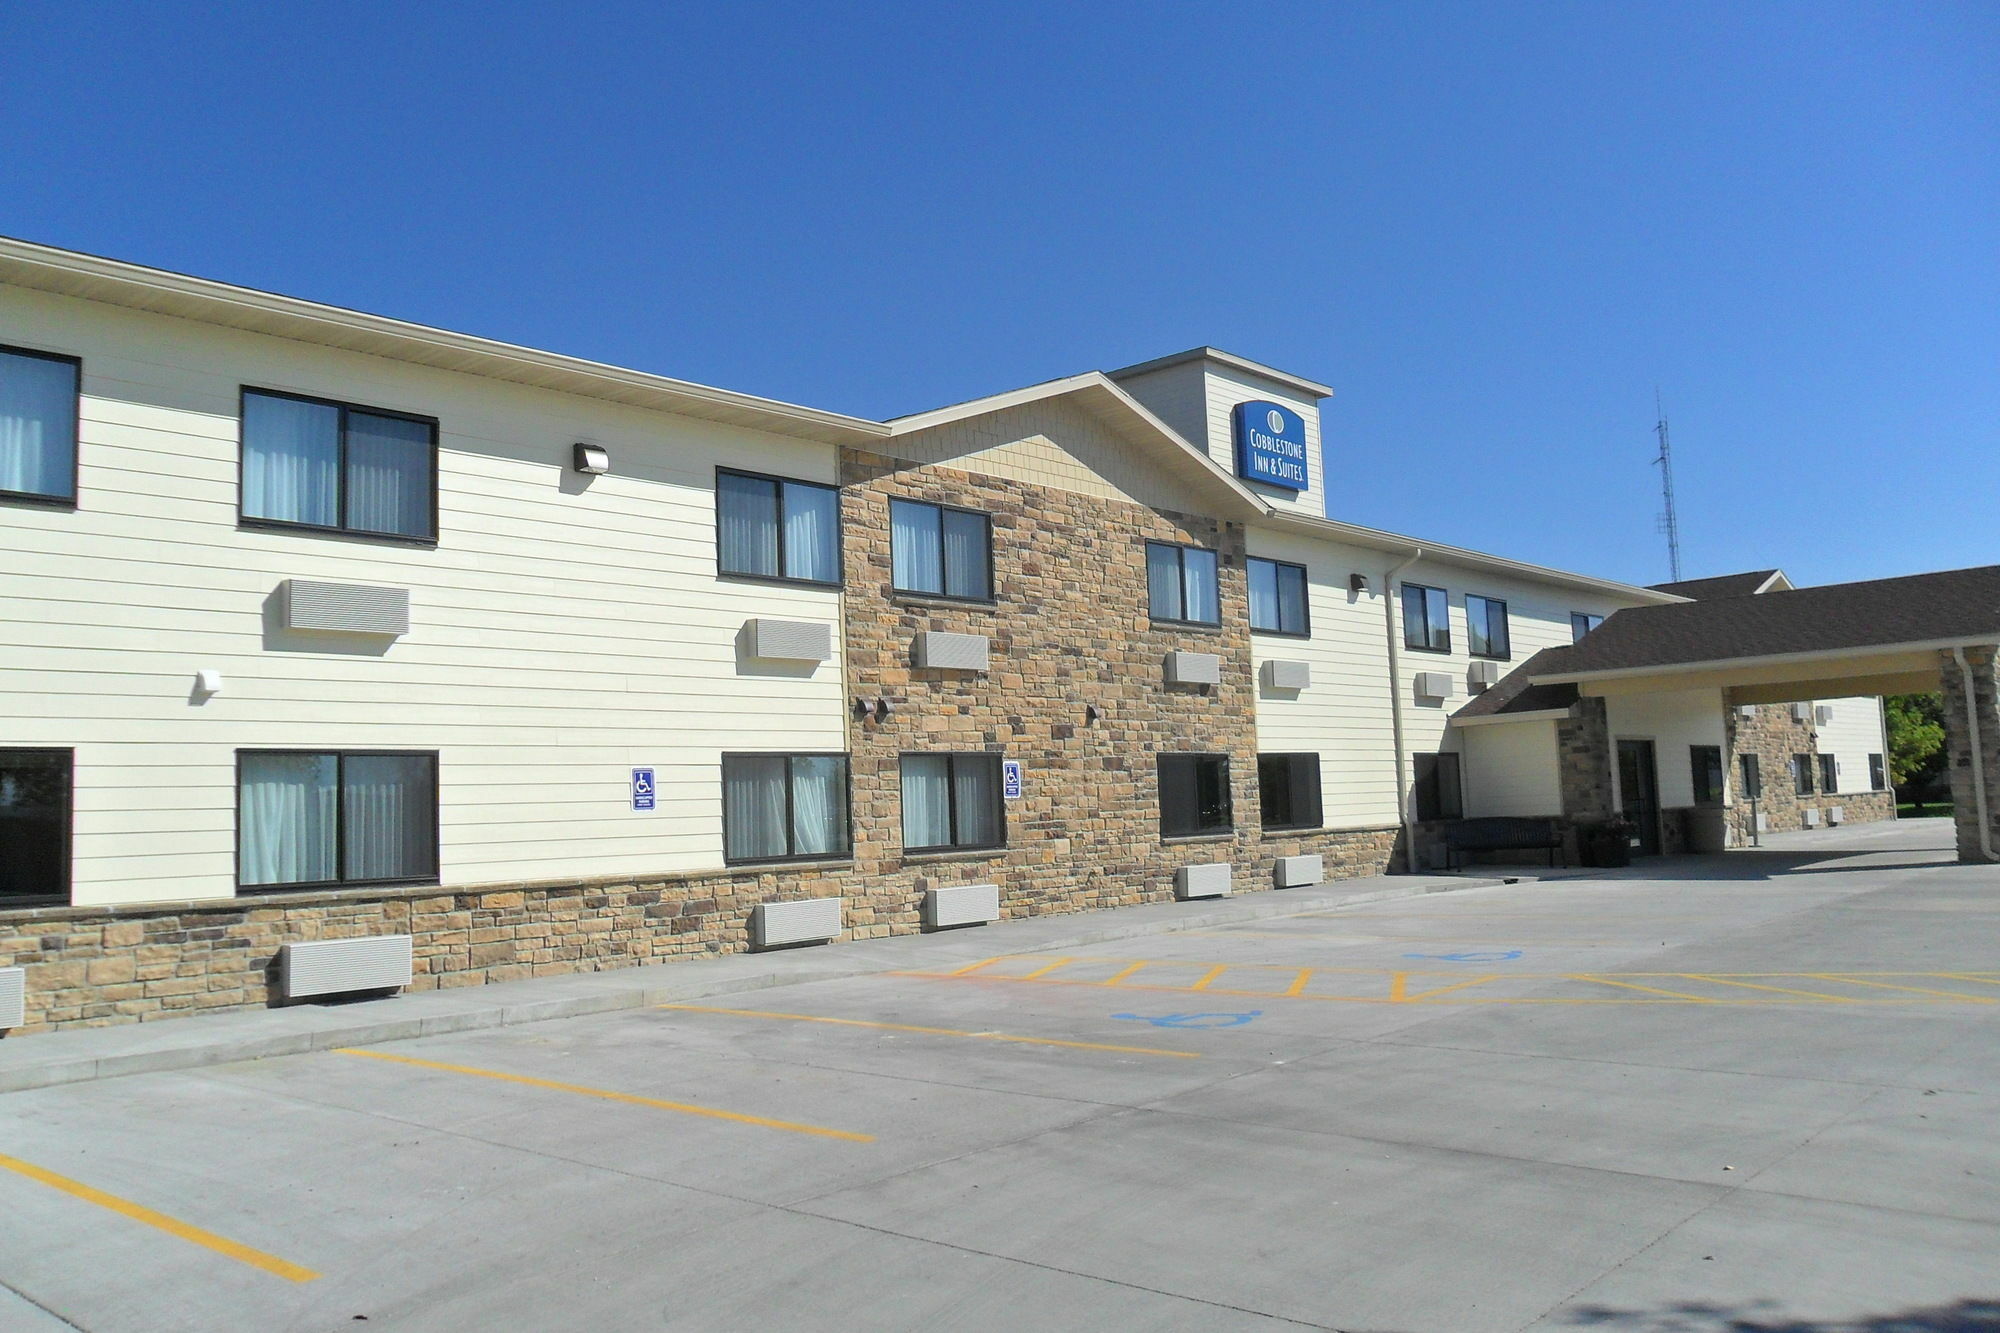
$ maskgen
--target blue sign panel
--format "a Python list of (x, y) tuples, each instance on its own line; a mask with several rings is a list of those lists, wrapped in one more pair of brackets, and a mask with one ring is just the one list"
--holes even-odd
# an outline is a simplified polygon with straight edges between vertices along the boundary
[(1007, 800), (1016, 800), (1022, 797), (1022, 767), (1018, 761), (1003, 761), (1003, 797)]
[(631, 772), (631, 808), (636, 811), (650, 811), (655, 809), (656, 791), (655, 776), (653, 768), (634, 768)]
[(1308, 490), (1309, 482), (1305, 420), (1299, 413), (1270, 401), (1251, 401), (1235, 406), (1233, 421), (1238, 476), (1242, 479), (1298, 491)]

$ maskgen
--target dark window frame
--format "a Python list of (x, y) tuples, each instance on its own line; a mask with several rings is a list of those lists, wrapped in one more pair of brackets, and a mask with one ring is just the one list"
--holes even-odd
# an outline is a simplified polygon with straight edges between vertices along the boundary
[[(1251, 602), (1252, 609), (1251, 628), (1252, 633), (1275, 637), (1306, 639), (1312, 638), (1310, 603), (1310, 577), (1308, 567), (1302, 563), (1282, 561), (1267, 557), (1249, 556), (1246, 560), (1246, 594), (1250, 567), (1258, 563), (1270, 564), (1277, 571), (1296, 570), (1300, 581), (1300, 614), (1303, 621), (1303, 628), (1292, 630), (1259, 626), (1254, 619), (1254, 598)], [(1282, 572), (1279, 578), (1279, 614), (1281, 625), (1283, 620)]]
[(1822, 794), (1832, 795), (1839, 794), (1839, 783), (1837, 755), (1823, 752), (1817, 755), (1819, 784)]
[[(917, 846), (903, 845), (905, 854), (929, 854), (1000, 851), (1008, 846), (1009, 829), (1004, 791), (1004, 751), (956, 751), (915, 750), (898, 752), (898, 801), (902, 802), (904, 761), (910, 758), (943, 758), (947, 760), (946, 780), (949, 826), (954, 842)], [(959, 842), (959, 808), (956, 776), (959, 761), (967, 759), (989, 762), (993, 765), (993, 789), (996, 808), (998, 840), (991, 843), (976, 844)]]
[[(891, 524), (891, 592), (899, 597), (920, 598), (986, 606), (998, 604), (998, 587), (991, 513), (978, 509), (903, 496), (889, 496), (888, 502)], [(894, 547), (894, 506), (899, 503), (933, 509), (939, 511), (939, 532), (938, 583), (945, 591), (933, 592), (901, 586), (897, 581)], [(986, 580), (988, 592), (985, 596), (971, 596), (949, 592), (948, 566), (944, 553), (943, 515), (948, 511), (978, 517), (984, 523)]]
[(1752, 752), (1738, 755), (1742, 786), (1741, 798), (1749, 800), (1761, 800), (1763, 793), (1760, 757)]
[[(1413, 816), (1417, 822), (1442, 822), (1464, 818), (1464, 794), (1462, 758), (1457, 752), (1424, 752), (1412, 755), (1412, 794)], [(1433, 813), (1425, 814), (1425, 790), (1427, 783), (1435, 793), (1437, 808)], [(1448, 761), (1452, 780), (1448, 801), (1443, 779), (1444, 760)], [(1423, 771), (1423, 763), (1430, 760), (1434, 770), (1427, 779)]]
[[(237, 484), (237, 525), (239, 529), (278, 532), (301, 532), (428, 549), (439, 546), (441, 422), (437, 417), (252, 385), (240, 385), (239, 390)], [(247, 398), (252, 394), (334, 408), (339, 412), (336, 493), (337, 525), (326, 525), (248, 515), (244, 512), (247, 448)], [(351, 412), (425, 425), (430, 433), (428, 477), (430, 534), (425, 537), (348, 527), (348, 417)]]
[[(1325, 827), (1321, 781), (1320, 756), (1317, 752), (1280, 752), (1258, 754), (1259, 811), (1261, 827), (1267, 831), (1304, 831), (1315, 830)], [(1274, 822), (1269, 818), (1267, 797), (1269, 790), (1265, 770), (1266, 763), (1285, 763), (1288, 769), (1286, 783), (1288, 793), (1293, 795), (1294, 816), (1297, 812), (1297, 794), (1302, 790), (1309, 791), (1311, 819)], [(1309, 761), (1310, 785), (1302, 787), (1298, 771), (1302, 761)]]
[(1815, 794), (1815, 766), (1812, 761), (1813, 755), (1806, 753), (1793, 753), (1791, 761), (1792, 774), (1794, 781), (1795, 795), (1802, 796)]
[(1880, 792), (1888, 789), (1888, 777), (1885, 754), (1871, 752), (1868, 757), (1870, 781), (1870, 790)]
[[(762, 584), (840, 589), (844, 587), (845, 493), (840, 485), (719, 465), (715, 469), (716, 576), (722, 580)], [(780, 573), (772, 575), (733, 571), (723, 568), (722, 515), (720, 478), (725, 475), (774, 483), (778, 488), (775, 498), (777, 510), (777, 562)], [(831, 492), (834, 496), (834, 559), (835, 579), (823, 580), (784, 575), (786, 556), (783, 489), (786, 485), (808, 487)]]
[[(1398, 586), (1398, 607), (1402, 622), (1403, 645), (1406, 650), (1449, 655), (1452, 651), (1450, 617), (1450, 600), (1448, 590), (1430, 585), (1404, 582)], [(1407, 599), (1412, 591), (1424, 594), (1424, 617), (1420, 624), (1423, 634), (1423, 642), (1413, 642), (1411, 636), (1412, 623), (1409, 617)], [(1442, 602), (1444, 609), (1444, 622), (1441, 641), (1432, 641), (1430, 620), (1430, 599), (1433, 595)]]
[(1147, 604), (1150, 623), (1157, 625), (1190, 626), (1206, 628), (1220, 628), (1222, 624), (1221, 573), (1223, 565), (1221, 552), (1216, 548), (1202, 546), (1198, 544), (1171, 542), (1148, 538), (1144, 543), (1149, 552), (1154, 546), (1176, 552), (1176, 566), (1179, 576), (1178, 596), (1182, 612), (1187, 610), (1187, 568), (1185, 554), (1189, 550), (1206, 552), (1215, 558), (1215, 594), (1216, 618), (1212, 620), (1198, 620), (1181, 617), (1161, 617), (1152, 614), (1152, 600), (1150, 580), (1151, 560), (1146, 561), (1148, 576)]
[(81, 441), (83, 360), (78, 356), (0, 343), (0, 352), (31, 358), (69, 364), (73, 368), (75, 383), (72, 423), (70, 492), (66, 497), (44, 493), (0, 489), (0, 501), (54, 509), (74, 511), (79, 507)]
[[(720, 770), (725, 787), (723, 806), (724, 865), (756, 865), (807, 862), (852, 862), (854, 854), (851, 753), (844, 751), (725, 751), (720, 756)], [(726, 790), (729, 763), (733, 760), (768, 759), (785, 759), (785, 812), (784, 825), (787, 847), (794, 842), (795, 789), (792, 761), (799, 759), (836, 758), (842, 760), (845, 820), (845, 847), (838, 851), (797, 853), (793, 851), (781, 856), (732, 857), (726, 851), (730, 844)]]
[[(234, 879), (238, 893), (285, 893), (373, 887), (440, 885), (442, 864), (440, 750), (359, 748), (261, 747), (238, 747), (234, 752)], [(245, 754), (327, 756), (336, 758), (334, 843), (336, 875), (344, 876), (346, 859), (345, 760), (350, 757), (403, 757), (428, 758), (431, 764), (431, 868), (428, 876), (364, 879), (338, 878), (324, 881), (245, 884), (242, 878), (242, 761)]]
[(42, 757), (60, 756), (63, 761), (60, 846), (61, 850), (60, 889), (57, 894), (44, 896), (0, 896), (0, 910), (58, 905), (67, 906), (73, 901), (75, 785), (75, 752), (74, 747), (0, 746), (0, 763), (12, 754)]
[[(1597, 614), (1572, 611), (1569, 613), (1573, 644), (1579, 641), (1594, 629), (1602, 625), (1605, 617)], [(1586, 622), (1580, 626), (1578, 622)]]
[[(1694, 802), (1698, 805), (1719, 804), (1724, 801), (1726, 773), (1723, 763), (1722, 747), (1718, 745), (1690, 745), (1691, 789)], [(1704, 796), (1704, 788), (1709, 787), (1713, 778), (1712, 790)]]
[[(1505, 600), (1480, 594), (1466, 593), (1464, 598), (1467, 627), (1468, 656), (1499, 661), (1511, 660), (1511, 627), (1508, 604)], [(1473, 630), (1472, 605), (1474, 601), (1483, 602), (1488, 608), (1499, 607), (1502, 644), (1501, 651), (1481, 651), (1473, 646), (1475, 639)], [(1487, 621), (1490, 627), (1490, 609)]]
[[(1160, 819), (1161, 839), (1165, 841), (1217, 838), (1234, 834), (1236, 830), (1233, 779), (1230, 769), (1230, 755), (1225, 752), (1187, 751), (1157, 752), (1155, 758), (1156, 798)], [(1167, 819), (1166, 781), (1168, 763), (1190, 760), (1189, 771), (1191, 777), (1200, 761), (1213, 761), (1221, 764), (1221, 770), (1225, 820), (1224, 824), (1181, 830), (1169, 829)], [(1190, 802), (1199, 815), (1198, 786), (1196, 799)]]

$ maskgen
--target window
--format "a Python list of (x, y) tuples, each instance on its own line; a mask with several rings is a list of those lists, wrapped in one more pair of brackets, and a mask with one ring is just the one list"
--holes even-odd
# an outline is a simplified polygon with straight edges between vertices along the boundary
[(1602, 624), (1604, 617), (1599, 615), (1571, 612), (1570, 619), (1573, 641), (1579, 641), (1592, 630)]
[(1795, 784), (1795, 794), (1800, 795), (1811, 795), (1814, 790), (1812, 756), (1805, 754), (1794, 754), (1791, 761), (1792, 774)]
[(1507, 606), (1505, 601), (1469, 594), (1465, 598), (1468, 632), (1468, 651), (1474, 656), (1502, 659), (1511, 657)]
[(1228, 756), (1197, 754), (1158, 754), (1157, 765), (1162, 836), (1169, 838), (1228, 832), (1234, 827)]
[(1300, 637), (1310, 637), (1307, 597), (1307, 572), (1304, 566), (1251, 556), (1247, 562), (1251, 627), (1253, 631)]
[(1821, 753), (1818, 757), (1820, 789), (1822, 793), (1831, 795), (1838, 792), (1839, 786), (1837, 755)]
[(1878, 753), (1871, 753), (1868, 757), (1871, 790), (1878, 791), (1885, 790), (1887, 786), (1884, 756)]
[(1219, 625), (1218, 556), (1213, 550), (1150, 541), (1146, 543), (1150, 617), (1155, 621)]
[(719, 571), (724, 575), (835, 586), (840, 584), (839, 530), (839, 493), (834, 486), (717, 469)]
[(848, 759), (844, 754), (724, 754), (722, 760), (725, 860), (730, 863), (847, 856), (851, 852)]
[(69, 505), (75, 502), (80, 380), (80, 362), (74, 358), (14, 348), (0, 348), (0, 497)]
[(1261, 823), (1266, 830), (1318, 828), (1322, 823), (1322, 812), (1319, 757), (1317, 753), (1260, 755), (1258, 765)]
[(1407, 648), (1424, 651), (1449, 652), (1451, 648), (1449, 621), (1448, 598), (1444, 590), (1404, 582), (1401, 589), (1404, 639)]
[(423, 752), (340, 752), (238, 751), (238, 882), (241, 887), (321, 887), (345, 884), (385, 884), (435, 881), (438, 875), (436, 753)]
[(990, 519), (983, 513), (894, 498), (890, 501), (892, 584), (895, 591), (974, 601), (989, 601), (992, 597), (991, 545)]
[(1414, 786), (1415, 818), (1420, 821), (1459, 819), (1463, 817), (1462, 791), (1460, 777), (1460, 757), (1454, 753), (1414, 755), (1415, 782)]
[(435, 540), (436, 424), (434, 420), (248, 388), (242, 393), (240, 515), (245, 524), (294, 526), (423, 541)]
[(1001, 755), (993, 753), (905, 754), (901, 764), (904, 842), (906, 851), (989, 849), (1004, 846), (1005, 834), (1001, 787)]
[(73, 752), (68, 750), (0, 749), (0, 907), (40, 901), (66, 902), (69, 896), (69, 859)]
[(1722, 749), (1718, 746), (1690, 746), (1693, 800), (1698, 805), (1720, 804), (1724, 799)]
[(1752, 754), (1743, 754), (1739, 758), (1742, 780), (1742, 798), (1754, 800), (1762, 798), (1762, 790), (1759, 756)]

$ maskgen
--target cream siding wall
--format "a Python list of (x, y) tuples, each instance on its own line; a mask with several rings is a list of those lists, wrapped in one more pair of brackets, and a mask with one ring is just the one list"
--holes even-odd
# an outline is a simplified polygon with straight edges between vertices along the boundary
[[(84, 358), (80, 503), (75, 513), (0, 504), (0, 744), (76, 748), (74, 900), (87, 904), (226, 896), (234, 890), (235, 747), (438, 749), (444, 883), (717, 867), (721, 862), (719, 755), (723, 749), (844, 749), (842, 665), (764, 666), (738, 660), (737, 638), (745, 619), (763, 615), (838, 623), (836, 592), (721, 581), (715, 575), (714, 467), (719, 464), (831, 482), (832, 447), (18, 289), (0, 289), (0, 341)], [(440, 421), (440, 545), (433, 550), (327, 535), (237, 529), (238, 388), (247, 384), (438, 417)], [(410, 588), (412, 632), (390, 643), (292, 636), (276, 629), (266, 602), (288, 576)], [(589, 481), (568, 471), (571, 444), (581, 439), (609, 448), (613, 473)], [(629, 768), (658, 768), (660, 804), (650, 815), (628, 810)], [(197, 668), (220, 669), (225, 691), (198, 704), (190, 689)]]
[(1817, 725), (1818, 753), (1835, 755), (1840, 793), (1859, 793), (1871, 791), (1869, 754), (1886, 754), (1879, 699), (1871, 697), (1851, 697), (1815, 701), (1818, 705), (1832, 707), (1833, 715), (1828, 721)]
[[(1718, 689), (1609, 697), (1606, 701), (1608, 727), (1614, 743), (1620, 739), (1649, 739), (1654, 742), (1660, 802), (1664, 809), (1694, 805), (1690, 747), (1697, 745), (1725, 745), (1724, 699)], [(1613, 767), (1614, 803), (1623, 801), (1616, 763)], [(1725, 764), (1725, 789), (1733, 791), (1734, 776)]]
[(1505, 816), (1558, 816), (1562, 813), (1556, 722), (1549, 720), (1486, 724), (1464, 728), (1461, 735), (1465, 812), (1470, 817)]

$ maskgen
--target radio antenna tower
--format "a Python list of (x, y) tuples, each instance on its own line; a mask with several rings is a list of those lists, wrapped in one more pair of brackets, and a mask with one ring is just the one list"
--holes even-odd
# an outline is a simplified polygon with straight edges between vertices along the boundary
[(1658, 440), (1659, 452), (1654, 462), (1660, 466), (1664, 507), (1658, 529), (1667, 537), (1671, 576), (1672, 581), (1681, 581), (1682, 570), (1668, 422), (1662, 405), (1659, 391), (1656, 386), (1656, 410), (1658, 418), (1655, 430)]

